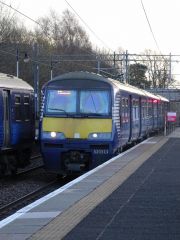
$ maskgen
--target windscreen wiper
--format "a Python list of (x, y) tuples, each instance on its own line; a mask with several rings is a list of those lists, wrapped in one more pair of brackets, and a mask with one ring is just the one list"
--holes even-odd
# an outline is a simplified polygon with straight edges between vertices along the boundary
[(65, 113), (67, 116), (68, 114), (64, 109), (54, 108), (49, 108), (49, 110), (53, 110)]
[(106, 116), (102, 113), (83, 113), (82, 115), (83, 117), (87, 117), (100, 116)]
[(102, 113), (91, 113), (91, 116), (104, 116), (104, 114)]

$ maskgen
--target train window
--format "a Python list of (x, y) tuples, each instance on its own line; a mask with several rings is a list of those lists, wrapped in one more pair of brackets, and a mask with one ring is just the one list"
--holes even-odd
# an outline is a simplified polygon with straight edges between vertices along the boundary
[(137, 119), (136, 118), (136, 114), (135, 105), (135, 100), (132, 100), (132, 112), (133, 120)]
[(148, 101), (148, 116), (151, 117), (152, 115), (152, 100), (150, 98)]
[(125, 99), (123, 97), (121, 101), (121, 106), (124, 107), (125, 105)]
[(21, 96), (20, 95), (16, 95), (15, 98), (15, 120), (17, 121), (21, 121), (22, 120), (21, 105)]
[(139, 118), (139, 101), (135, 99), (134, 99), (132, 103), (133, 107), (132, 109), (133, 111), (133, 120), (138, 120)]
[(163, 104), (161, 102), (160, 107), (160, 113), (162, 116), (163, 112)]
[(80, 91), (80, 113), (101, 114), (105, 115), (109, 114), (109, 108), (110, 110), (109, 104), (110, 99), (109, 92), (110, 91), (102, 91), (104, 90), (99, 91), (95, 90), (90, 91), (86, 90), (88, 91)]
[(30, 103), (30, 99), (29, 96), (24, 96), (24, 104), (29, 104)]
[(146, 105), (146, 101), (143, 101), (142, 104), (142, 115), (144, 120), (146, 117), (146, 108), (147, 110)]
[(145, 104), (145, 117), (148, 117), (148, 101), (146, 99)]
[(29, 121), (30, 119), (30, 100), (29, 96), (24, 96), (24, 119), (25, 121)]
[(147, 102), (145, 101), (143, 101), (143, 110), (144, 114), (143, 112), (143, 117), (145, 120), (147, 113)]
[(73, 90), (49, 90), (47, 96), (46, 112), (48, 113), (63, 114), (70, 113), (74, 113), (76, 112), (77, 98), (77, 91)]
[(15, 108), (15, 120), (17, 121), (21, 121), (22, 120), (21, 117), (22, 119), (21, 112), (21, 108), (17, 106)]
[(142, 119), (146, 118), (145, 117), (145, 109), (143, 105), (142, 106)]
[(15, 104), (20, 104), (21, 103), (21, 99), (20, 96), (15, 96)]
[(128, 99), (126, 99), (126, 107), (128, 107), (129, 101), (128, 103)]
[(139, 100), (137, 100), (136, 103), (136, 118), (138, 121), (139, 117)]
[(126, 98), (125, 101), (125, 120), (127, 123), (129, 118), (128, 117), (128, 98)]
[(153, 112), (154, 116), (157, 116), (157, 112), (158, 108), (157, 110), (157, 104), (154, 103), (153, 106)]

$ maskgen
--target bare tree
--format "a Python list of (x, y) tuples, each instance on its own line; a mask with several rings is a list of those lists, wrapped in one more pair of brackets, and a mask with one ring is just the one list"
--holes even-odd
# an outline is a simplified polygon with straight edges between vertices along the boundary
[(0, 43), (13, 43), (22, 42), (26, 42), (28, 38), (26, 37), (28, 36), (27, 31), (24, 25), (18, 18), (15, 12), (13, 12), (9, 10), (1, 4), (0, 7)]
[(35, 31), (36, 37), (42, 37), (42, 38), (47, 40), (56, 49), (57, 53), (60, 52), (61, 54), (66, 53), (72, 54), (78, 52), (78, 53), (83, 51), (91, 51), (91, 44), (87, 35), (85, 31), (80, 25), (78, 21), (74, 15), (68, 10), (64, 10), (62, 17), (59, 16), (55, 11), (51, 10), (49, 16), (41, 18), (38, 20), (41, 26), (41, 28), (36, 28)]
[[(156, 88), (165, 88), (169, 86), (169, 84), (172, 84), (169, 81), (169, 69), (170, 63), (168, 58), (151, 50), (145, 50), (146, 51), (142, 54), (143, 56), (144, 57), (141, 57), (142, 61), (147, 67), (147, 78), (150, 83), (151, 81), (151, 87)], [(171, 81), (174, 81), (172, 78)]]

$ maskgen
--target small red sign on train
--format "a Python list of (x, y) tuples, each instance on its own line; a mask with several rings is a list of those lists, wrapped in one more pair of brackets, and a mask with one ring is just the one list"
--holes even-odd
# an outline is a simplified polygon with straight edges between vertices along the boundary
[(167, 112), (167, 121), (170, 122), (176, 122), (176, 112)]

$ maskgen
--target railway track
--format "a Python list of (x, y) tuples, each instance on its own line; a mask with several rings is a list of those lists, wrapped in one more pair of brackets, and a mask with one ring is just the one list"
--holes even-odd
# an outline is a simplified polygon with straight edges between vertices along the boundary
[(49, 183), (44, 186), (37, 189), (36, 190), (29, 193), (7, 204), (2, 206), (0, 209), (0, 220), (1, 220), (10, 215), (14, 213), (21, 208), (29, 204), (43, 196), (58, 188), (62, 186), (62, 182), (60, 185), (60, 183), (57, 179)]
[[(48, 188), (50, 192), (64, 183), (59, 182), (59, 186), (57, 183), (57, 175), (55, 174), (48, 173), (43, 169), (43, 165), (41, 161), (37, 163), (36, 158), (34, 163), (24, 169), (20, 169), (16, 176), (12, 177), (6, 176), (0, 179), (0, 219), (7, 216), (8, 211), (5, 209), (9, 209), (10, 214), (16, 211), (25, 205), (32, 199), (32, 202), (36, 197), (40, 197), (41, 193), (48, 194)], [(36, 155), (33, 159), (37, 157)], [(24, 205), (23, 204), (24, 201)]]
[[(24, 168), (20, 169), (18, 169), (16, 176), (19, 176), (23, 174), (29, 173), (37, 169), (42, 168), (43, 168), (44, 164), (43, 163), (41, 154), (36, 155), (32, 156), (30, 160), (31, 162), (32, 163), (28, 166)], [(35, 162), (33, 162), (37, 159), (39, 161)]]
[(62, 186), (72, 180), (72, 178), (66, 177), (60, 178), (62, 179), (57, 178), (57, 174), (47, 173), (44, 169), (42, 163), (41, 165), (32, 167), (24, 170), (18, 173), (15, 178), (7, 178), (1, 179), (0, 184), (0, 221), (14, 213), (20, 209), (38, 199)]

